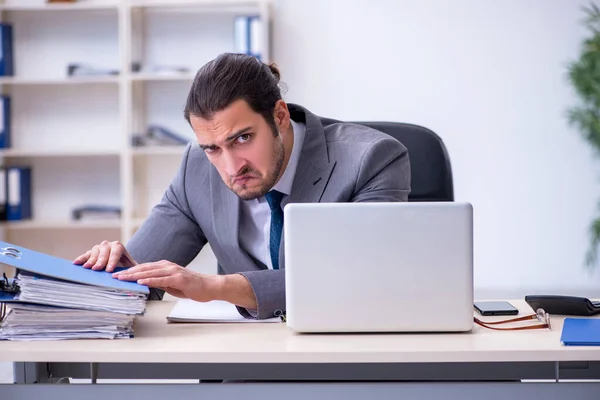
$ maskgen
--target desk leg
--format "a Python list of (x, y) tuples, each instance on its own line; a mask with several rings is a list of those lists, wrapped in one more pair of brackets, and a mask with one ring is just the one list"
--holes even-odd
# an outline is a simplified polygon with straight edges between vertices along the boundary
[(22, 362), (15, 362), (13, 365), (13, 382), (19, 384), (46, 383), (50, 380), (48, 363)]
[(96, 384), (97, 382), (98, 372), (99, 364), (97, 363), (90, 363), (90, 372), (91, 382), (92, 384)]

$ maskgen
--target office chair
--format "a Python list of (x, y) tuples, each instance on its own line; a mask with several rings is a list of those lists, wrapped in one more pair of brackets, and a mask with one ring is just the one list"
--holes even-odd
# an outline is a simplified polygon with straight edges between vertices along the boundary
[[(421, 126), (404, 123), (368, 121), (351, 121), (351, 122), (373, 128), (389, 135), (395, 138), (405, 145), (408, 150), (411, 166), (411, 192), (408, 197), (408, 201), (454, 201), (453, 179), (451, 165), (447, 149), (439, 136), (430, 130)], [(340, 121), (328, 118), (320, 118), (324, 126), (340, 122)]]

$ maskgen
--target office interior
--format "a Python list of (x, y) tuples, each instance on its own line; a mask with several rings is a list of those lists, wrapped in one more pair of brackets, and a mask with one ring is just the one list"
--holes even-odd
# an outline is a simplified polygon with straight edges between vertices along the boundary
[[(530, 294), (561, 294), (600, 299), (600, 265), (588, 264), (591, 225), (599, 213), (598, 152), (578, 127), (569, 122), (569, 110), (582, 102), (569, 74), (569, 65), (581, 57), (583, 41), (591, 34), (584, 25), (584, 7), (600, 3), (575, 0), (453, 0), (212, 0), (167, 1), (87, 0), (50, 5), (43, 0), (5, 0), (0, 5), (0, 20), (13, 26), (14, 75), (0, 77), (1, 92), (10, 99), (11, 143), (0, 152), (4, 164), (31, 169), (31, 216), (0, 223), (0, 239), (70, 260), (104, 239), (128, 241), (162, 195), (179, 166), (184, 147), (173, 138), (144, 142), (144, 136), (165, 129), (188, 141), (196, 138), (183, 116), (183, 109), (194, 74), (203, 64), (223, 52), (236, 50), (236, 17), (258, 14), (262, 19), (253, 44), (261, 59), (275, 62), (281, 70), (285, 101), (304, 105), (315, 114), (345, 121), (385, 121), (410, 123), (428, 128), (443, 140), (451, 162), (455, 200), (472, 203), (474, 212), (474, 290), (477, 299), (521, 299)], [(216, 273), (216, 261), (208, 245), (189, 267), (207, 273)], [(12, 363), (0, 363), (0, 382), (13, 381)]]

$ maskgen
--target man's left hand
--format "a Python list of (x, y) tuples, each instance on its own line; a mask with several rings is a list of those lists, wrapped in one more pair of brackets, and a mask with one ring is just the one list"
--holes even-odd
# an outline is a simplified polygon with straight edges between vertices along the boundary
[(146, 286), (160, 289), (176, 297), (183, 298), (189, 298), (196, 301), (203, 302), (214, 300), (217, 296), (215, 294), (220, 292), (220, 285), (222, 285), (222, 277), (217, 275), (206, 275), (188, 269), (171, 262), (163, 260), (163, 261), (143, 263), (113, 274), (114, 277), (120, 280), (133, 281)]

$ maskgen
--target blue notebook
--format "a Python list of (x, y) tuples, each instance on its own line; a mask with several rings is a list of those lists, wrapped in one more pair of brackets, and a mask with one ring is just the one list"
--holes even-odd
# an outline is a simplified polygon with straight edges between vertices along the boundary
[(560, 341), (567, 346), (600, 346), (600, 319), (594, 318), (565, 318)]
[(121, 281), (112, 277), (112, 273), (104, 271), (96, 271), (84, 268), (80, 265), (73, 264), (72, 261), (52, 256), (11, 244), (6, 242), (0, 241), (0, 262), (33, 274), (72, 282), (120, 290), (124, 290), (137, 293), (149, 294), (149, 288), (144, 285), (140, 285), (135, 282)]

